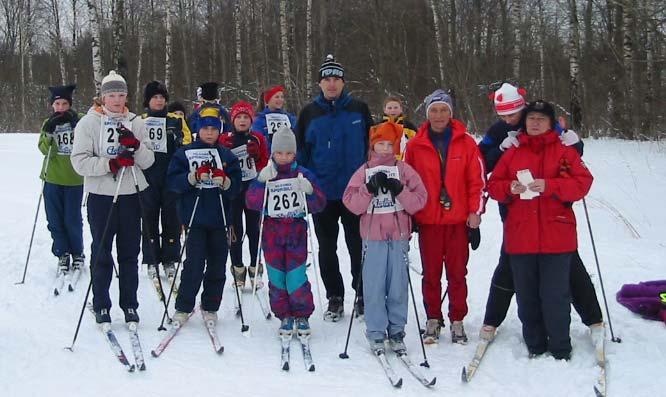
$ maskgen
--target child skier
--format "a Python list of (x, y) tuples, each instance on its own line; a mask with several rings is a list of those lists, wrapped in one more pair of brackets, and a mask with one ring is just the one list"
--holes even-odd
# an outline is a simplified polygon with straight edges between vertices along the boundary
[[(178, 211), (181, 223), (187, 225), (193, 212), (195, 213), (186, 243), (187, 258), (184, 263), (181, 281), (175, 305), (176, 311), (173, 317), (174, 323), (183, 324), (187, 319), (194, 308), (197, 293), (203, 283), (203, 291), (201, 295), (201, 309), (206, 322), (216, 323), (218, 310), (221, 302), (225, 278), (225, 267), (228, 249), (224, 220), (229, 218), (229, 203), (237, 196), (240, 189), (241, 171), (236, 157), (227, 149), (218, 145), (217, 140), (221, 127), (221, 121), (213, 109), (202, 110), (199, 122), (199, 131), (196, 141), (179, 149), (174, 155), (169, 167), (167, 178), (171, 190), (179, 194)], [(199, 197), (196, 210), (193, 206)], [(224, 201), (224, 217), (222, 206)]]
[(289, 128), (295, 129), (296, 125), (296, 119), (294, 115), (284, 110), (285, 98), (284, 87), (280, 86), (274, 86), (264, 92), (260, 99), (258, 113), (252, 126), (252, 131), (262, 133), (268, 141), (269, 150), (271, 145), (273, 136), (281, 127), (285, 125)]
[(83, 178), (74, 171), (70, 159), (74, 135), (74, 129), (79, 119), (79, 115), (71, 109), (72, 95), (76, 85), (49, 87), (51, 93), (50, 102), (54, 112), (43, 124), (39, 139), (38, 147), (45, 157), (40, 177), (44, 180), (44, 201), (49, 230), (53, 239), (52, 252), (58, 259), (58, 273), (65, 276), (70, 270), (70, 254), (71, 256), (71, 270), (75, 271), (81, 269), (84, 263), (82, 228), (81, 204), (83, 191)]
[[(242, 247), (245, 233), (249, 241), (251, 263), (249, 267), (250, 278), (253, 282), (256, 269), (257, 252), (259, 241), (259, 228), (260, 216), (259, 212), (247, 208), (245, 202), (245, 194), (251, 182), (266, 165), (268, 161), (268, 150), (266, 140), (261, 133), (250, 132), (254, 112), (251, 104), (243, 100), (233, 105), (231, 113), (233, 132), (220, 135), (219, 143), (230, 150), (239, 158), (239, 162), (242, 172), (242, 184), (239, 195), (231, 201), (230, 233), (232, 270), (236, 286), (242, 289), (244, 287), (248, 270), (243, 263)], [(243, 226), (243, 213), (245, 217), (245, 232)], [(261, 266), (258, 271), (262, 274)]]
[(415, 136), (417, 129), (414, 124), (409, 121), (404, 114), (403, 109), (403, 104), (400, 98), (396, 96), (388, 96), (384, 101), (384, 105), (383, 110), (384, 114), (382, 120), (384, 122), (389, 121), (397, 123), (401, 128), (401, 136), (399, 142), (399, 151), (397, 155), (398, 160), (404, 158), (404, 152), (406, 147), (407, 141)]
[(308, 319), (314, 309), (311, 287), (306, 275), (307, 243), (307, 234), (306, 211), (313, 213), (321, 212), (326, 204), (326, 198), (312, 173), (295, 162), (296, 150), (296, 139), (292, 131), (285, 125), (273, 135), (272, 160), (260, 173), (256, 181), (251, 184), (246, 196), (246, 207), (255, 211), (264, 211), (262, 247), (268, 269), (270, 302), (272, 311), (282, 322), (279, 332), (281, 336), (290, 336), (295, 326), (299, 336), (309, 335), (310, 329)]
[(411, 235), (411, 215), (425, 207), (427, 194), (421, 178), (411, 166), (395, 158), (399, 151), (402, 127), (395, 122), (386, 122), (371, 128), (370, 136), (370, 159), (354, 173), (344, 193), (343, 202), (350, 211), (361, 216), (361, 235), (364, 239), (364, 260), (362, 265), (363, 291), (365, 306), (366, 335), (374, 352), (382, 352), (387, 334), (393, 350), (397, 352), (406, 351), (403, 339), (405, 335), (404, 328), (407, 321), (408, 307), (408, 265), (406, 261), (409, 239)]

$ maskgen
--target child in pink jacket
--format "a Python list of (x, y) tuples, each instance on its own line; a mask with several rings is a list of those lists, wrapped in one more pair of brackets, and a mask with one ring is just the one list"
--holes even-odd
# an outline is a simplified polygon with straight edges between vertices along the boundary
[(427, 197), (427, 193), (420, 177), (411, 166), (395, 158), (398, 151), (402, 127), (392, 122), (386, 122), (372, 128), (370, 134), (370, 159), (354, 173), (343, 195), (343, 203), (353, 213), (361, 216), (360, 229), (364, 244), (362, 275), (365, 310), (366, 334), (372, 350), (377, 354), (384, 351), (384, 343), (387, 333), (391, 347), (396, 353), (405, 352), (404, 337), (408, 311), (408, 265), (406, 260), (412, 228), (410, 216), (424, 207)]

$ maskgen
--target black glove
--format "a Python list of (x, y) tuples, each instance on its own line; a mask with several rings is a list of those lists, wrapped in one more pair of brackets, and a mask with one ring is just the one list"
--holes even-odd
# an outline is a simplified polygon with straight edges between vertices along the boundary
[(381, 187), (386, 187), (386, 183), (388, 179), (387, 175), (381, 171), (374, 174), (366, 184), (368, 191), (375, 196), (377, 196)]
[(66, 119), (66, 112), (54, 112), (45, 123), (43, 128), (45, 132), (50, 133), (54, 132), (57, 125), (64, 124), (70, 120)]
[(402, 192), (404, 186), (403, 185), (401, 181), (395, 178), (388, 178), (385, 184), (385, 186), (389, 191), (394, 198)]
[(480, 228), (473, 228), (467, 227), (468, 239), (470, 246), (472, 250), (476, 250), (479, 247), (481, 238), (480, 232)]

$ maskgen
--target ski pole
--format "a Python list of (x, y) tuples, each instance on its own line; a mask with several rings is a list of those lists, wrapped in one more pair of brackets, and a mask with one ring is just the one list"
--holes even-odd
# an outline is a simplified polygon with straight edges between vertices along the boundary
[[(410, 293), (412, 300), (414, 313), (416, 321), (417, 329), (420, 343), (424, 360), (420, 365), (424, 367), (429, 368), (430, 366), (428, 362), (423, 340), (423, 337), (421, 332), (420, 321), (418, 313), (417, 306), (412, 285), (410, 271), (410, 261), (409, 257), (408, 252), (403, 249), (403, 258), (405, 262), (408, 281)], [(398, 212), (394, 211), (394, 217), (399, 233), (401, 240), (403, 235), (397, 213)], [(394, 204), (395, 206), (395, 198), (392, 196)], [(408, 241), (407, 246), (408, 248)], [(411, 238), (411, 232), (410, 235)]]
[[(253, 297), (259, 300), (258, 296), (256, 295), (257, 291), (257, 279), (260, 272), (261, 259), (262, 251), (262, 244), (264, 221), (264, 211), (266, 204), (268, 188), (267, 184), (265, 184), (262, 205), (260, 213), (259, 236), (258, 241), (257, 256), (255, 266), (255, 273), (253, 279), (253, 289), (252, 293)], [(270, 319), (270, 311), (268, 316), (267, 314), (267, 319)], [(240, 298), (239, 300), (239, 309), (240, 307)], [(234, 279), (236, 276), (234, 272)]]
[(33, 243), (34, 236), (36, 228), (36, 224), (38, 219), (39, 211), (43, 197), (46, 176), (50, 161), (51, 154), (54, 141), (53, 142), (53, 138), (50, 138), (49, 148), (46, 157), (46, 161), (42, 175), (42, 182), (33, 224), (30, 241), (25, 264), (23, 274), (21, 281), (15, 283), (15, 285), (19, 285), (24, 284), (27, 272), (28, 265), (31, 253), (31, 250)]
[[(195, 201), (193, 207), (191, 215), (185, 232), (184, 239), (179, 255), (178, 263), (175, 270), (174, 277), (174, 282), (171, 284), (169, 294), (167, 299), (165, 305), (168, 309), (175, 287), (175, 281), (177, 278), (182, 262), (182, 257), (189, 238), (191, 228), (202, 192), (204, 186), (200, 184)], [(166, 318), (167, 314), (166, 308), (162, 316), (162, 320), (158, 328), (159, 331), (167, 330), (164, 326), (164, 322)]]
[(444, 294), (443, 295), (440, 302), (440, 306), (442, 305), (448, 293), (449, 288), (447, 285), (447, 287)]
[(597, 269), (599, 275), (599, 279), (603, 297), (611, 335), (611, 341), (616, 343), (620, 343), (622, 342), (621, 338), (615, 336), (613, 330), (610, 314), (605, 291), (598, 257), (595, 242), (592, 231), (590, 219), (587, 207), (585, 197), (582, 200), (588, 228), (591, 240), (593, 251)]
[(323, 311), (323, 305), (321, 297), (321, 292), (318, 268), (318, 259), (316, 254), (315, 256), (314, 246), (312, 237), (312, 233), (310, 225), (310, 213), (305, 192), (303, 192), (303, 199), (305, 207), (305, 219), (307, 226), (307, 232), (308, 240), (312, 254), (312, 259), (313, 263), (316, 282), (317, 294), (317, 298), (322, 311)]
[(98, 264), (104, 244), (109, 228), (115, 207), (116, 207), (119, 195), (119, 192), (126, 169), (124, 166), (120, 172), (120, 177), (118, 181), (111, 205), (107, 217), (106, 223), (103, 230), (101, 238), (96, 247), (97, 251), (93, 258), (91, 258), (90, 277), (90, 281), (83, 302), (78, 321), (71, 345), (64, 348), (73, 352), (73, 348), (78, 336), (83, 316), (93, 284), (93, 274)]
[[(153, 258), (157, 258), (157, 254), (153, 243), (153, 239), (150, 238), (151, 233), (150, 229), (150, 225), (146, 219), (146, 213), (144, 204), (141, 196), (141, 192), (139, 188), (134, 165), (131, 168), (135, 189), (137, 193), (141, 214), (142, 226), (142, 231), (150, 242), (150, 248), (153, 254)], [(163, 286), (159, 277), (159, 267), (156, 265), (157, 276), (160, 290), (164, 296)], [(167, 313), (167, 322), (171, 323), (171, 319), (168, 313), (168, 308), (166, 302), (163, 297), (161, 300)], [(175, 278), (174, 281), (175, 284)]]
[[(222, 188), (218, 186), (218, 192), (222, 214), (225, 229), (227, 236), (228, 252), (230, 248), (229, 229), (226, 217), (224, 203), (222, 193)], [(242, 307), (241, 299), (239, 289), (236, 285), (235, 289), (239, 307), (241, 323), (241, 332), (244, 333), (249, 330), (249, 326), (245, 324)], [(234, 279), (234, 284), (236, 284), (237, 278), (235, 272), (232, 272)], [(255, 281), (256, 279), (256, 274), (258, 271), (255, 274)], [(224, 267), (226, 268), (226, 264)]]
[(359, 294), (358, 290), (360, 286), (360, 282), (362, 277), (363, 267), (365, 262), (367, 251), (369, 236), (372, 224), (373, 217), (375, 209), (375, 204), (373, 199), (373, 204), (371, 210), (370, 219), (368, 227), (368, 231), (366, 239), (364, 243), (362, 254), (361, 264), (358, 278), (355, 292), (355, 296), (354, 303), (351, 314), (346, 338), (345, 347), (343, 352), (338, 355), (342, 359), (346, 359), (350, 357), (347, 352), (348, 348), (353, 321)]

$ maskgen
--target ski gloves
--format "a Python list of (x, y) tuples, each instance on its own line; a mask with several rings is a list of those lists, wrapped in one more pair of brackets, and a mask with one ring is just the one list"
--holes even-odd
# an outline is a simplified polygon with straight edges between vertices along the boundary
[(116, 130), (118, 132), (119, 140), (119, 146), (116, 158), (109, 160), (110, 170), (115, 176), (119, 170), (124, 167), (130, 167), (134, 165), (134, 152), (139, 148), (140, 144), (139, 140), (134, 136), (133, 132), (121, 124)]
[(505, 138), (502, 142), (499, 147), (502, 152), (508, 149), (512, 146), (517, 147), (519, 147), (519, 142), (517, 138), (518, 132), (516, 131), (509, 131), (508, 134), (507, 138)]
[(224, 171), (223, 169), (213, 168), (209, 162), (204, 162), (196, 169), (188, 174), (188, 182), (193, 186), (200, 182), (212, 181), (216, 185), (224, 190), (230, 189), (231, 184), (231, 180)]
[(43, 129), (48, 135), (52, 134), (55, 130), (56, 126), (68, 123), (70, 123), (73, 129), (78, 121), (78, 115), (71, 109), (64, 112), (55, 112), (48, 118), (43, 127)]
[[(277, 169), (273, 161), (271, 159), (266, 166), (262, 169), (258, 175), (257, 180), (262, 183), (265, 183), (272, 180), (276, 178), (278, 173)], [(308, 195), (312, 194), (314, 190), (313, 186), (309, 180), (304, 177), (302, 173), (299, 173), (297, 179), (297, 184), (298, 190), (303, 192)]]
[(373, 175), (370, 179), (366, 184), (367, 189), (372, 195), (377, 196), (381, 189), (390, 192), (393, 197), (395, 197), (402, 192), (403, 188), (403, 184), (399, 180), (395, 178), (389, 178), (385, 173), (380, 171)]

